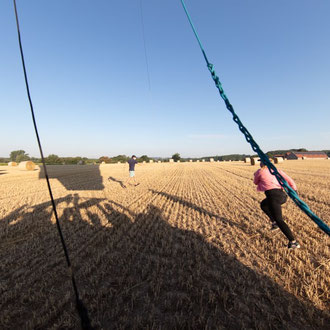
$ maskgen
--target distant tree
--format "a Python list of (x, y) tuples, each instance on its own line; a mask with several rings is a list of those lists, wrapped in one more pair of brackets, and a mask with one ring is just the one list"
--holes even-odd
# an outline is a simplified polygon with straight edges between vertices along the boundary
[(30, 160), (34, 162), (35, 163), (41, 163), (41, 159), (39, 158), (34, 157), (30, 157)]
[(83, 164), (84, 163), (84, 159), (82, 157), (76, 156), (78, 157), (69, 157), (61, 158), (62, 162), (64, 162), (66, 164), (75, 165), (79, 163), (81, 160)]
[(15, 150), (10, 153), (10, 157), (11, 161), (19, 162), (29, 160), (30, 158), (28, 154), (23, 150)]
[(112, 162), (115, 163), (119, 162), (124, 163), (128, 161), (128, 159), (130, 158), (125, 155), (119, 155), (117, 156), (116, 156), (112, 158)]
[(143, 161), (148, 162), (149, 162), (150, 158), (146, 155), (142, 155), (138, 160), (138, 161), (143, 162)]
[(49, 156), (45, 158), (46, 165), (47, 164), (54, 165), (58, 165), (63, 163), (63, 159), (59, 157), (60, 156), (54, 154), (50, 154)]
[(179, 153), (176, 153), (172, 155), (172, 159), (176, 162), (180, 160), (181, 158)]
[(105, 162), (106, 163), (111, 163), (111, 158), (110, 158), (106, 156), (101, 156), (103, 157), (100, 157), (98, 161), (99, 161), (99, 163)]
[(7, 163), (11, 160), (9, 158), (1, 157), (0, 159), (0, 163)]

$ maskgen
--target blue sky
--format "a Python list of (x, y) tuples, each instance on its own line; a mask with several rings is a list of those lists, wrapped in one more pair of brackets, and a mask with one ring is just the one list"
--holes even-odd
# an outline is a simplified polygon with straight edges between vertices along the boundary
[[(118, 1), (94, 0), (58, 0), (54, 1), (32, 0), (17, 0), (22, 39), (31, 93), (45, 155), (53, 153), (63, 156), (76, 156), (99, 157), (103, 155), (131, 154), (155, 156), (171, 156), (175, 151), (186, 157), (252, 152), (221, 100), (210, 76), (179, 0), (142, 0), (143, 16), (150, 82), (149, 86), (143, 39), (140, 8), (140, 0)], [(330, 25), (330, 0), (279, 0), (275, 1), (253, 0), (185, 0), (210, 61), (214, 64), (225, 91), (239, 116), (264, 151), (285, 148), (304, 147), (311, 150), (330, 149), (330, 47), (329, 43)], [(1, 115), (0, 156), (8, 156), (11, 150), (23, 149), (33, 156), (39, 156), (27, 100), (20, 58), (12, 1), (0, 1), (0, 111)]]

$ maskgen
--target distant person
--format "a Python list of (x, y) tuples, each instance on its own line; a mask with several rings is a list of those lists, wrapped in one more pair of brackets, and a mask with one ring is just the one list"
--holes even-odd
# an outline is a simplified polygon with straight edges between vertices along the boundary
[(128, 160), (129, 168), (129, 177), (128, 182), (133, 182), (135, 186), (137, 186), (140, 184), (136, 182), (135, 175), (135, 165), (138, 163), (136, 159), (137, 159), (135, 155), (131, 155), (133, 156)]
[[(282, 217), (282, 209), (281, 205), (287, 201), (287, 196), (286, 194), (274, 175), (272, 175), (266, 165), (260, 162), (260, 169), (254, 173), (254, 182), (257, 186), (257, 191), (265, 192), (266, 198), (260, 204), (261, 208), (266, 214), (272, 222), (271, 230), (275, 230), (279, 228), (289, 240), (288, 248), (293, 249), (300, 248), (300, 244), (296, 241), (294, 236), (287, 224), (284, 221)], [(288, 183), (292, 189), (297, 190), (296, 185), (292, 178), (291, 178), (281, 170), (278, 170), (279, 172)]]

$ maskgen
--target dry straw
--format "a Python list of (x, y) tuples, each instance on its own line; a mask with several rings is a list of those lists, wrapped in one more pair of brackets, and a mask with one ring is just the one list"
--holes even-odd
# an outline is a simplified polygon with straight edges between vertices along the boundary
[(19, 163), (18, 168), (21, 170), (32, 171), (34, 170), (36, 166), (34, 162), (30, 161), (24, 161)]
[(9, 166), (13, 167), (18, 165), (16, 164), (18, 163), (11, 161), (13, 162), (9, 162), (8, 165)]

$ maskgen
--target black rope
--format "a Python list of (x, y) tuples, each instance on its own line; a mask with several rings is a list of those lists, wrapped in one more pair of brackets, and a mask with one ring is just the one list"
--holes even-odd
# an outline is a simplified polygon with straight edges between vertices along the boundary
[(29, 87), (22, 45), (19, 24), (18, 16), (17, 11), (16, 0), (13, 0), (15, 13), (19, 45), (24, 75), (27, 94), (30, 106), (31, 114), (35, 132), (41, 157), (46, 180), (49, 193), (50, 196), (58, 231), (62, 245), (67, 263), (69, 275), (71, 276), (72, 283), (75, 296), (77, 310), (79, 314), (81, 321), (81, 325), (82, 329), (92, 329), (88, 315), (87, 310), (82, 301), (80, 300), (79, 295), (71, 265), (70, 259), (64, 239), (59, 221), (56, 207), (49, 179), (42, 148), (37, 126), (31, 97)]
[(150, 75), (148, 61), (147, 51), (146, 44), (145, 31), (144, 24), (143, 9), (142, 4), (142, 0), (140, 0), (140, 12), (141, 22), (142, 32), (143, 40), (144, 50), (146, 65), (147, 74), (148, 82), (149, 91), (151, 91), (151, 86)]

